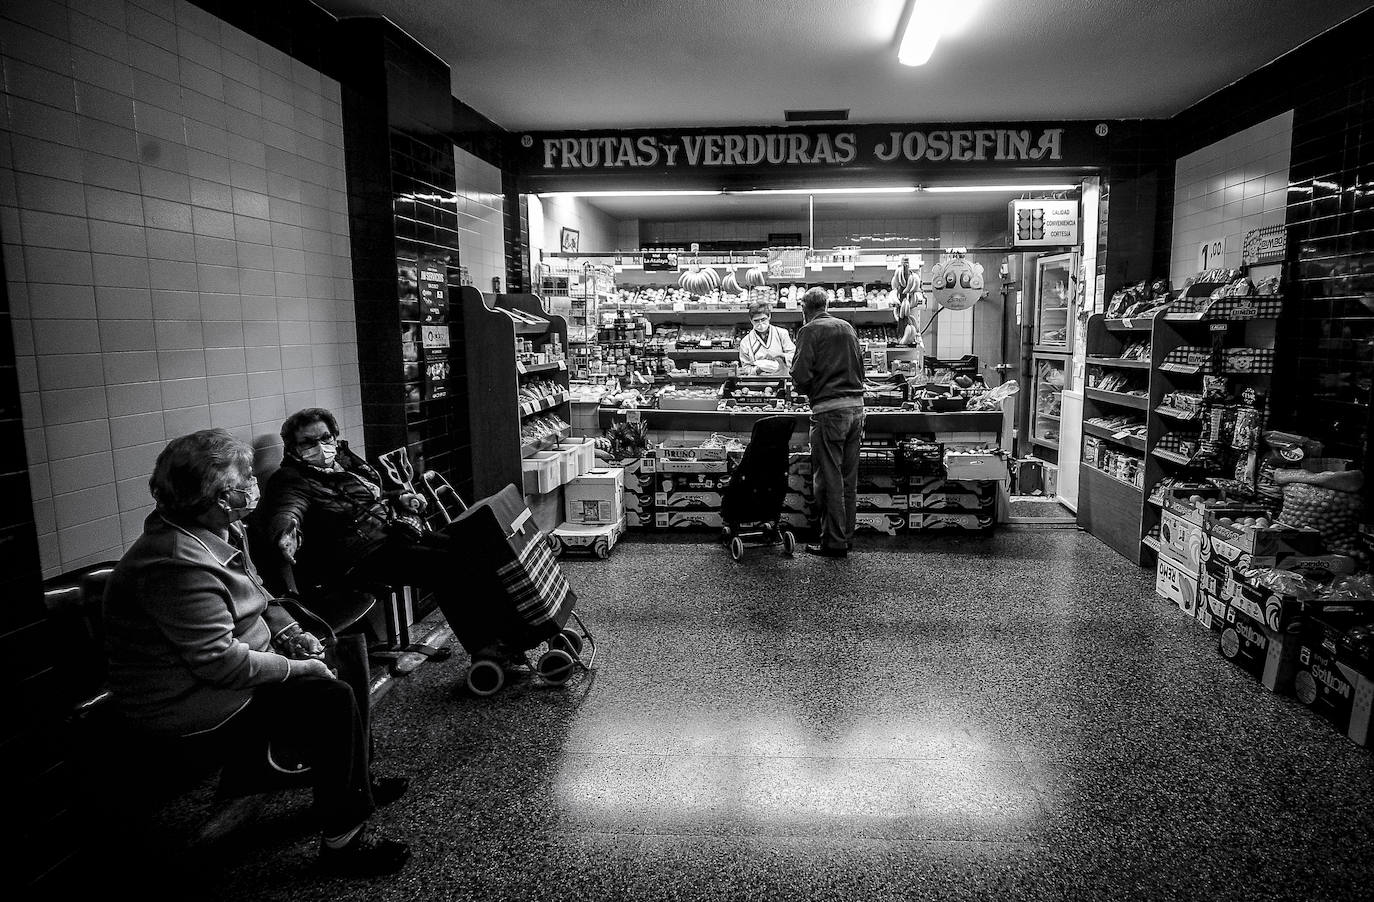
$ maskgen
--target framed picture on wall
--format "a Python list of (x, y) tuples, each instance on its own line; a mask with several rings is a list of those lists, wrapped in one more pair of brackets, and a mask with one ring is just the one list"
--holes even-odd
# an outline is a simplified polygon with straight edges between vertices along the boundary
[(579, 253), (580, 236), (579, 231), (571, 228), (563, 227), (560, 234), (560, 245), (562, 253)]

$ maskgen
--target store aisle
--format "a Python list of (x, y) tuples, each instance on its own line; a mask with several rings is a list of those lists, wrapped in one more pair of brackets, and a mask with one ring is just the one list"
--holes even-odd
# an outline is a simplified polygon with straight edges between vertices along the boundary
[(376, 720), (388, 767), (412, 777), (412, 796), (376, 821), (413, 841), (415, 860), (398, 878), (374, 883), (315, 882), (302, 797), (275, 804), (257, 825), (263, 844), (243, 838), (213, 882), (238, 899), (880, 899), (1359, 898), (1374, 869), (1374, 759), (1288, 700), (1268, 694), (1218, 656), (1211, 635), (1153, 596), (1151, 579), (1085, 534), (1070, 531), (1005, 531), (992, 538), (866, 539), (846, 562), (752, 552), (739, 567), (717, 546), (671, 540), (625, 542), (608, 561), (567, 561), (589, 623), (602, 638), (604, 661), (594, 679), (558, 691), (525, 684), (489, 701), (455, 694), (465, 657), (423, 667), (386, 697)]

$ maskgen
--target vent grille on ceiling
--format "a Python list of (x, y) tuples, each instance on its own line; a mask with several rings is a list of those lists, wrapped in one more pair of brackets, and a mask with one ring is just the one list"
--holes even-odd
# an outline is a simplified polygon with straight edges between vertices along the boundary
[(849, 115), (849, 109), (818, 109), (814, 110), (785, 110), (785, 121), (792, 122), (848, 121)]

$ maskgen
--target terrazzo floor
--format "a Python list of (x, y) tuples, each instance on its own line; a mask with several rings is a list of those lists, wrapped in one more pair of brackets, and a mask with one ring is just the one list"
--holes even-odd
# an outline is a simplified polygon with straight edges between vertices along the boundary
[[(276, 795), (255, 822), (191, 864), (192, 898), (568, 900), (901, 899), (1370, 899), (1374, 894), (1374, 759), (1288, 698), (1271, 695), (1219, 656), (1212, 636), (1152, 593), (1152, 578), (1082, 532), (1020, 530), (985, 537), (862, 538), (843, 562), (752, 549), (738, 566), (717, 545), (678, 538), (622, 542), (608, 561), (564, 559), (601, 652), (596, 672), (557, 690), (527, 679), (489, 700), (458, 692), (467, 656), (427, 664), (395, 685), (375, 714), (382, 770), (411, 777), (411, 794), (373, 819), (376, 827), (412, 842), (414, 858), (400, 875), (369, 881), (320, 877), (304, 792)], [(152, 896), (163, 886), (144, 870), (135, 884)]]

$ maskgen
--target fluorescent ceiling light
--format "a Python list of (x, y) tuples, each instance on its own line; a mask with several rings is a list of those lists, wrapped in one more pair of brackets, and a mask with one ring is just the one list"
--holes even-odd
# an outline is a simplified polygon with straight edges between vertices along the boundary
[(898, 58), (900, 63), (909, 66), (920, 66), (929, 61), (938, 42), (943, 35), (956, 33), (970, 21), (977, 6), (977, 0), (912, 0), (913, 5), (899, 47)]
[(681, 196), (709, 196), (722, 194), (722, 190), (631, 190), (627, 191), (581, 191), (559, 192), (545, 192), (540, 194), (540, 198), (549, 197), (658, 197)]
[(820, 188), (770, 189), (764, 189), (729, 191), (730, 195), (820, 195), (824, 194), (835, 195), (882, 194), (905, 194), (914, 193), (919, 190), (916, 186), (899, 186), (893, 187)]
[(1027, 184), (1023, 185), (1010, 185), (922, 186), (921, 191), (931, 193), (999, 192), (1010, 193), (1037, 191), (1066, 191), (1079, 189), (1079, 185), (1073, 184)]

